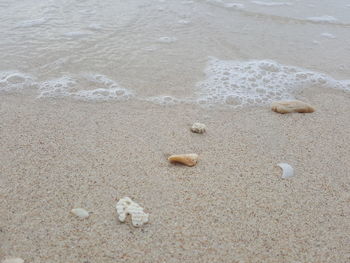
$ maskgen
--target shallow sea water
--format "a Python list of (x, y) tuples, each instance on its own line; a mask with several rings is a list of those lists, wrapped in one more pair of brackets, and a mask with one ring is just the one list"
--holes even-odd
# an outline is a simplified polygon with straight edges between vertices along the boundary
[(48, 98), (114, 102), (138, 100), (167, 105), (182, 103), (206, 105), (227, 105), (231, 106), (259, 104), (263, 105), (277, 99), (290, 99), (298, 90), (310, 87), (323, 87), (350, 90), (350, 0), (327, 1), (303, 0), (271, 0), (253, 1), (201, 0), (191, 1), (161, 0), (99, 1), (95, 0), (63, 1), (32, 0), (14, 1), (5, 0), (0, 2), (0, 95), (16, 93), (21, 96), (35, 96), (40, 104)]

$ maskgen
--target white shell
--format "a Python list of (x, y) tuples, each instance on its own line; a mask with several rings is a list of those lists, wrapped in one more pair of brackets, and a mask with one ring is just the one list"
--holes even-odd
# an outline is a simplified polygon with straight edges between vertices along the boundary
[(199, 123), (194, 123), (191, 128), (191, 130), (192, 132), (201, 134), (205, 132), (206, 128), (205, 124)]
[(148, 222), (149, 214), (148, 214), (144, 212), (142, 207), (141, 207), (136, 203), (132, 201), (129, 197), (124, 197), (117, 202), (116, 209), (119, 216), (120, 217), (118, 217), (121, 222), (125, 222), (127, 215), (131, 215), (132, 225), (135, 227), (139, 227)]
[(5, 259), (5, 260), (1, 262), (3, 263), (24, 263), (24, 260), (20, 258), (11, 258), (7, 259)]
[(76, 216), (81, 218), (84, 219), (88, 217), (89, 217), (89, 211), (88, 213), (85, 209), (79, 208), (74, 208), (76, 209), (72, 209), (71, 212), (72, 213)]
[(292, 166), (286, 163), (278, 163), (280, 164), (276, 164), (283, 170), (282, 178), (285, 178), (283, 179), (294, 176), (294, 170)]

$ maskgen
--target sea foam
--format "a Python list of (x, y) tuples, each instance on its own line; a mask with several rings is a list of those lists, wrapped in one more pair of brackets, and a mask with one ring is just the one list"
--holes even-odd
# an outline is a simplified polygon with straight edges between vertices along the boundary
[(322, 15), (324, 16), (314, 17), (307, 17), (306, 19), (307, 21), (316, 22), (334, 23), (338, 22), (338, 19), (332, 16), (326, 15)]
[(350, 80), (336, 80), (325, 74), (304, 69), (299, 67), (281, 64), (271, 60), (253, 60), (249, 61), (223, 60), (211, 57), (204, 71), (205, 75), (204, 79), (193, 86), (193, 91), (189, 91), (188, 95), (180, 98), (166, 94), (149, 97), (142, 97), (132, 90), (123, 88), (114, 80), (102, 74), (91, 73), (71, 74), (43, 81), (38, 81), (30, 75), (16, 71), (0, 71), (0, 92), (20, 92), (26, 88), (37, 88), (39, 98), (70, 98), (78, 100), (91, 101), (122, 101), (133, 99), (150, 102), (161, 105), (192, 104), (199, 104), (204, 106), (217, 105), (235, 106), (248, 105), (264, 105), (276, 100), (287, 99), (293, 99), (297, 91), (311, 87), (317, 87), (332, 88), (350, 91)]
[(45, 24), (48, 20), (46, 17), (42, 17), (44, 18), (41, 18), (30, 20), (23, 21), (18, 24), (17, 27), (21, 27), (25, 28), (29, 27), (38, 26)]
[(304, 88), (317, 86), (318, 87), (324, 87), (344, 89), (349, 89), (349, 84), (345, 81), (338, 81), (333, 79), (325, 74), (309, 71), (298, 67), (283, 65), (271, 60), (236, 61), (224, 60), (220, 60), (216, 58), (211, 58), (205, 71), (206, 79), (197, 85), (197, 93), (198, 97), (197, 101), (201, 104), (223, 104), (234, 105), (255, 104), (262, 105), (276, 100), (285, 99), (292, 99), (296, 91)]
[(250, 1), (253, 3), (258, 5), (271, 7), (274, 6), (292, 6), (293, 4), (289, 2), (272, 2), (256, 1)]
[(325, 33), (321, 33), (321, 36), (332, 39), (335, 39), (337, 37), (332, 34), (327, 32), (323, 32)]
[(238, 3), (225, 3), (224, 6), (228, 8), (242, 9), (244, 8), (244, 4)]
[(164, 36), (165, 37), (160, 37), (158, 40), (158, 42), (163, 43), (172, 43), (177, 41), (177, 38), (176, 37), (172, 37)]
[(244, 4), (233, 2), (225, 2), (221, 0), (208, 0), (205, 2), (216, 4), (223, 7), (227, 8), (242, 9), (245, 7)]
[(58, 78), (42, 82), (39, 86), (39, 98), (48, 97), (60, 98), (61, 97), (69, 97), (80, 100), (96, 101), (107, 100), (127, 100), (133, 96), (132, 92), (119, 86), (116, 82), (103, 75), (99, 74), (82, 74), (74, 77), (70, 76), (65, 76)]
[(63, 34), (64, 37), (75, 38), (79, 38), (86, 37), (92, 34), (90, 32), (78, 31), (73, 31), (71, 32), (67, 32)]
[(33, 77), (28, 74), (23, 73), (18, 71), (0, 71), (0, 91), (7, 92), (9, 92), (18, 91), (31, 86), (35, 83), (34, 82)]

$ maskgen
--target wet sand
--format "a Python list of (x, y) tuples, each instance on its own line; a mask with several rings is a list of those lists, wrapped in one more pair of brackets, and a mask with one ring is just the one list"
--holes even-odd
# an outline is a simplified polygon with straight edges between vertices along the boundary
[[(342, 91), (309, 89), (296, 96), (316, 107), (316, 113), (282, 115), (272, 112), (267, 106), (235, 109), (224, 108), (206, 109), (191, 105), (164, 107), (143, 102), (107, 103), (89, 103), (65, 100), (38, 100), (27, 96), (2, 95), (0, 107), (0, 260), (9, 257), (21, 257), (27, 262), (261, 262), (350, 262), (350, 228), (349, 222), (350, 210), (350, 94)], [(117, 200), (128, 195), (150, 214), (150, 223), (141, 228), (135, 228), (118, 222), (115, 207)], [(199, 153), (200, 159), (196, 167), (188, 167), (169, 164), (165, 158), (172, 153)], [(297, 176), (281, 180), (281, 170), (275, 164), (285, 161), (294, 167)], [(70, 209), (81, 206), (92, 213), (88, 219), (80, 220), (70, 213)], [(190, 126), (197, 121), (207, 124), (207, 133), (202, 135), (190, 133)]]

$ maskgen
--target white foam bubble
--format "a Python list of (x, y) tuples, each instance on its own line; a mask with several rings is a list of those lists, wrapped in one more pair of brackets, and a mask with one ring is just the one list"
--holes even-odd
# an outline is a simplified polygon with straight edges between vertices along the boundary
[(95, 30), (98, 31), (102, 29), (102, 26), (99, 24), (93, 23), (89, 25), (88, 26), (87, 28), (91, 30)]
[(206, 79), (197, 85), (198, 104), (221, 104), (234, 105), (254, 104), (261, 105), (269, 103), (275, 100), (286, 99), (292, 99), (295, 92), (301, 89), (314, 86), (346, 89), (345, 81), (337, 81), (323, 74), (306, 70), (299, 67), (283, 65), (271, 60), (237, 61), (228, 61), (211, 58), (205, 71)]
[(227, 9), (228, 8), (243, 9), (244, 8), (244, 4), (238, 3), (224, 3), (224, 5)]
[(10, 92), (15, 91), (16, 91), (29, 87), (34, 84), (33, 77), (28, 74), (16, 71), (0, 71), (0, 91)]
[(336, 37), (336, 36), (330, 33), (326, 32), (325, 32), (320, 35), (323, 37), (325, 37), (331, 39), (335, 39)]
[(48, 20), (48, 19), (44, 17), (42, 18), (36, 19), (23, 21), (17, 25), (17, 27), (21, 27), (25, 28), (28, 27), (39, 26), (45, 24)]
[(189, 5), (194, 3), (194, 1), (190, 0), (186, 0), (188, 1), (182, 1), (181, 4), (185, 5)]
[(344, 81), (345, 89), (345, 90), (350, 91), (350, 80), (346, 80), (348, 81)]
[(338, 18), (337, 20), (335, 17), (327, 15), (322, 15), (324, 16), (314, 17), (307, 17), (306, 20), (314, 22), (322, 22), (333, 23), (338, 22)]
[(103, 101), (110, 100), (126, 100), (130, 98), (131, 97), (131, 93), (127, 90), (122, 88), (96, 88), (98, 89), (88, 90), (83, 90), (79, 91), (72, 95), (73, 98), (78, 99), (94, 101), (98, 101), (105, 100)]
[(53, 79), (40, 83), (39, 87), (39, 91), (40, 93), (39, 97), (61, 97), (68, 96), (73, 93), (74, 89), (75, 84), (76, 86), (76, 80), (73, 78), (68, 76), (64, 76), (59, 78)]
[(88, 32), (78, 31), (75, 31), (71, 32), (67, 32), (63, 34), (63, 36), (71, 38), (78, 38), (85, 37), (89, 35), (90, 35), (92, 34)]
[(211, 3), (216, 4), (223, 7), (227, 8), (242, 9), (244, 8), (244, 4), (233, 2), (225, 2), (221, 0), (207, 0), (208, 3)]
[(250, 1), (253, 3), (258, 5), (271, 7), (276, 6), (292, 6), (293, 4), (289, 2), (273, 2), (257, 1)]
[(149, 52), (153, 52), (157, 50), (159, 48), (155, 46), (146, 46), (148, 47), (143, 47), (142, 50)]
[(85, 10), (80, 10), (78, 11), (79, 13), (84, 15), (88, 15), (88, 16), (96, 14), (96, 10), (90, 9), (83, 9)]
[(158, 40), (158, 42), (165, 43), (172, 43), (177, 41), (177, 38), (175, 37), (171, 37), (163, 36), (165, 37), (160, 37)]
[(126, 100), (132, 97), (133, 93), (126, 89), (122, 88), (114, 81), (103, 75), (97, 74), (82, 74), (74, 77), (70, 76), (64, 76), (59, 78), (53, 79), (43, 82), (39, 86), (39, 91), (40, 93), (39, 98), (48, 97), (62, 98), (63, 97), (70, 97), (75, 99), (84, 100), (96, 101), (107, 100)]
[(181, 19), (183, 20), (178, 20), (179, 25), (180, 24), (185, 24), (183, 25), (188, 24), (191, 22), (188, 20)]

